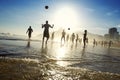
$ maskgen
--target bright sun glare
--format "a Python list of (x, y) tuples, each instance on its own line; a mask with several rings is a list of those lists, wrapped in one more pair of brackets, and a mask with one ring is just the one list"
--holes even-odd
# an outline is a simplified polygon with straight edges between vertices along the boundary
[(62, 59), (65, 55), (66, 51), (65, 47), (61, 47), (63, 48), (59, 48), (57, 51), (56, 56), (57, 59)]
[(79, 22), (77, 13), (74, 8), (67, 6), (65, 6), (61, 8), (56, 11), (53, 16), (54, 16), (53, 19), (54, 24), (58, 26), (64, 28), (62, 29), (72, 28), (70, 29), (74, 30), (74, 28), (78, 26), (79, 23), (78, 20)]

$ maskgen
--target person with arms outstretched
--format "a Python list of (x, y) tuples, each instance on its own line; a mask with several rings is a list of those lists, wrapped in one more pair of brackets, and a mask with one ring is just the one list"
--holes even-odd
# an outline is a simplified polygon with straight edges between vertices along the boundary
[(28, 33), (29, 40), (31, 37), (31, 33), (32, 35), (33, 29), (31, 27), (30, 25), (26, 33), (27, 34)]
[(49, 27), (52, 28), (53, 28), (54, 25), (50, 26), (52, 25), (48, 24), (48, 21), (46, 21), (46, 24), (42, 24), (42, 28), (44, 28), (43, 37), (43, 42), (44, 44), (44, 40), (45, 36), (47, 39), (46, 40), (46, 45), (49, 38)]

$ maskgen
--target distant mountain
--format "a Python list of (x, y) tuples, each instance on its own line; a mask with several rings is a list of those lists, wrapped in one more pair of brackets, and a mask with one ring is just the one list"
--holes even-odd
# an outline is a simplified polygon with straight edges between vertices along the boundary
[[(0, 39), (9, 40), (27, 40), (28, 37), (27, 36), (14, 34), (8, 33), (0, 33)], [(90, 42), (90, 39), (92, 42), (93, 39), (100, 40), (104, 39), (104, 37), (102, 35), (94, 34), (88, 32), (87, 36)], [(61, 40), (61, 37), (63, 29), (61, 28), (56, 31), (53, 32), (55, 32), (54, 36), (55, 40), (58, 40), (56, 41)], [(32, 37), (32, 40), (42, 40), (43, 34), (40, 34), (34, 37)], [(77, 31), (73, 33), (75, 33), (75, 35), (78, 34), (79, 36), (79, 38), (83, 38), (83, 34), (85, 33)], [(70, 32), (70, 30), (67, 30), (66, 32), (66, 36), (68, 33), (70, 37), (71, 36), (73, 32)], [(52, 32), (50, 32), (50, 38), (51, 40), (51, 36)]]
[(26, 38), (27, 37), (23, 35), (19, 35), (8, 33), (0, 33), (0, 39), (13, 40), (25, 40)]

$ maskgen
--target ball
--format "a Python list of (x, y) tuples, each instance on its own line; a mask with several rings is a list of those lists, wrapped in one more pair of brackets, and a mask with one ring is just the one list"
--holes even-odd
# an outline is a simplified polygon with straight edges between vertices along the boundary
[(48, 9), (50, 7), (46, 6), (45, 5), (45, 9)]
[(70, 30), (70, 28), (67, 29)]

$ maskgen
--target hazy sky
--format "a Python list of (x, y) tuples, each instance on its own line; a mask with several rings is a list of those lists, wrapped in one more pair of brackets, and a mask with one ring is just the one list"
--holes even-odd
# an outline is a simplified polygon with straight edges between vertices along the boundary
[[(44, 24), (46, 20), (48, 20), (50, 24), (54, 24), (55, 25), (53, 29), (50, 30), (53, 31), (57, 30), (62, 27), (63, 28), (67, 31), (67, 28), (71, 27), (71, 32), (76, 31), (76, 30), (82, 32), (86, 29), (90, 32), (92, 33), (99, 34), (103, 35), (103, 34), (107, 33), (109, 28), (114, 27), (118, 28), (118, 29), (120, 33), (120, 0), (0, 0), (0, 32), (9, 32), (14, 34), (18, 34), (25, 35), (26, 33), (27, 28), (31, 25), (34, 31), (33, 36), (37, 35), (42, 32), (43, 32), (43, 29), (41, 28), (41, 24)], [(46, 5), (50, 6), (48, 7), (50, 8), (46, 10), (44, 7)]]

